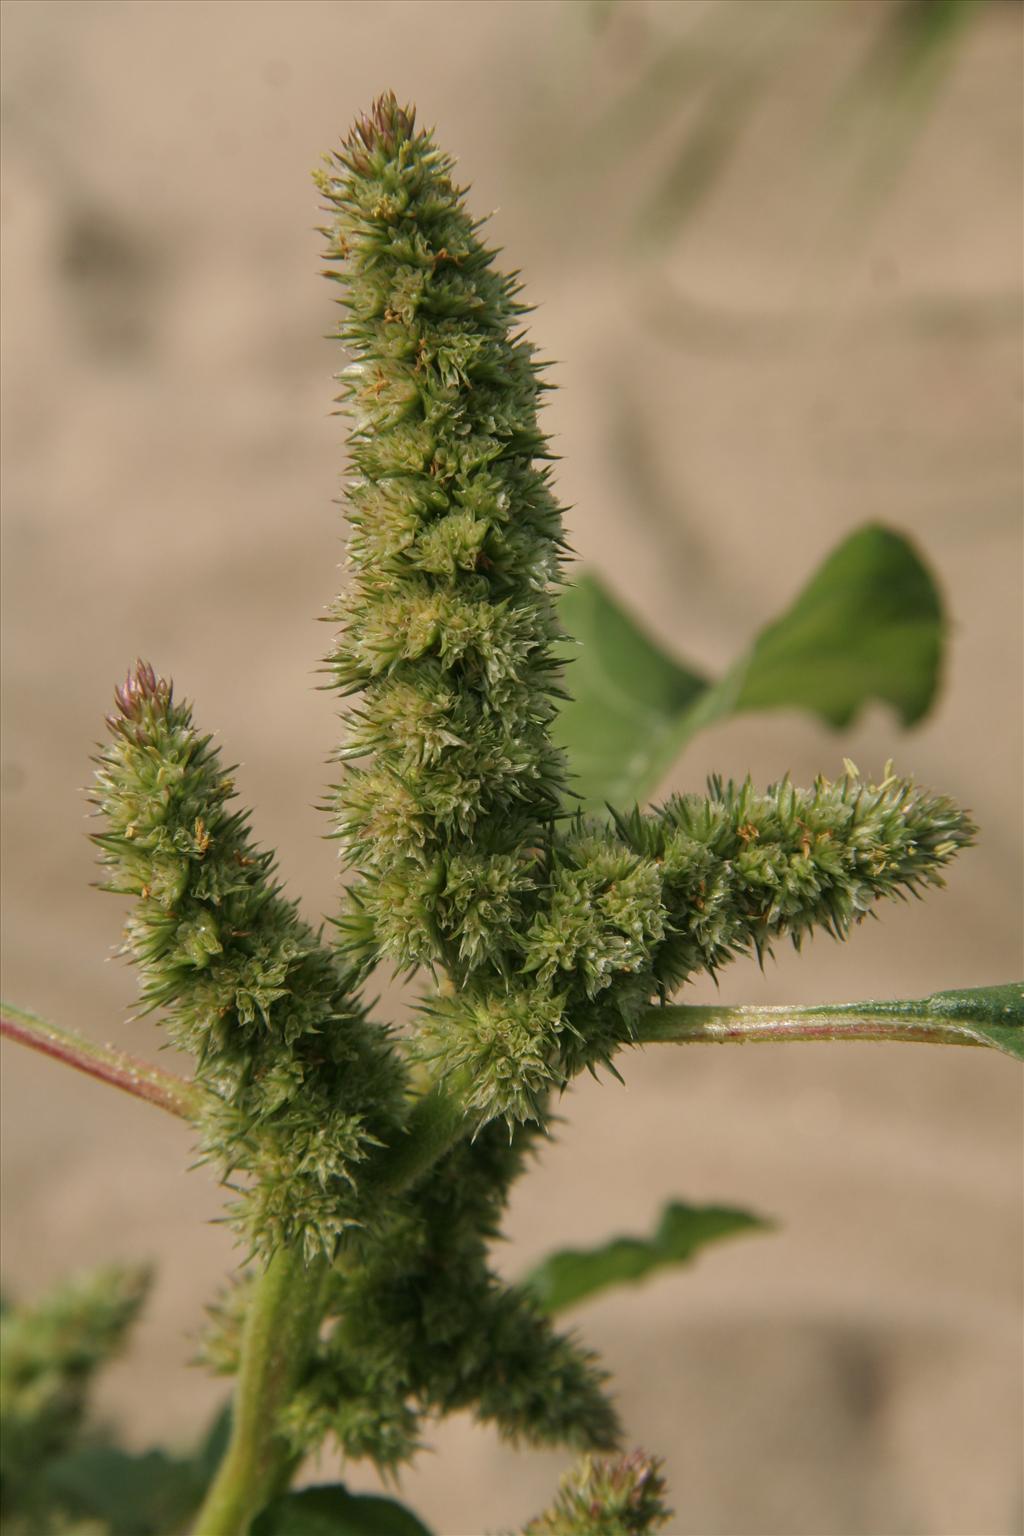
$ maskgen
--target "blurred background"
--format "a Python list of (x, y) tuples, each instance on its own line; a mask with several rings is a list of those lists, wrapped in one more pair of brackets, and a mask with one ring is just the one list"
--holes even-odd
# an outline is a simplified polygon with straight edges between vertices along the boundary
[[(699, 736), (668, 782), (699, 789), (708, 771), (807, 780), (849, 758), (873, 771), (887, 758), (973, 808), (983, 837), (954, 867), (947, 892), (887, 912), (840, 949), (825, 940), (769, 968), (732, 966), (719, 994), (728, 1003), (908, 996), (1021, 975), (1021, 7), (1012, 0), (521, 0), (474, 3), (7, 2), (3, 14), (3, 321), (5, 996), (59, 1022), (150, 1056), (161, 1044), (153, 1022), (128, 1023), (134, 978), (117, 960), (118, 905), (96, 893), (81, 790), (113, 684), (138, 653), (172, 675), (234, 762), (257, 828), (310, 917), (334, 911), (336, 866), (317, 804), (338, 730), (333, 697), (314, 691), (327, 633), (313, 624), (338, 584), (343, 423), (332, 416), (331, 292), (321, 283), (311, 167), (376, 93), (390, 86), (436, 128), (536, 306), (532, 329), (560, 387), (547, 406), (574, 548), (665, 645), (714, 672), (725, 667), (849, 530), (873, 518), (913, 536), (939, 575), (953, 622), (944, 691), (935, 713), (909, 736), (879, 707), (839, 736), (799, 714), (742, 718)], [(647, 1228), (665, 1198), (747, 1205), (780, 1224), (573, 1315), (613, 1372), (631, 1441), (666, 1456), (679, 1536), (1004, 1536), (1022, 1524), (1022, 1101), (1019, 1072), (994, 1053), (853, 1045), (639, 1052), (621, 1063), (626, 1082), (574, 1087), (558, 1138), (515, 1196), (500, 1265), (514, 1275), (549, 1248)], [(192, 1440), (226, 1389), (185, 1364), (219, 1276), (235, 1258), (207, 1172), (188, 1172), (189, 1134), (174, 1121), (29, 1054), (4, 1048), (4, 1277), (15, 1296), (104, 1258), (153, 1259), (159, 1282), (130, 1356), (106, 1377), (99, 1404), (133, 1446)], [(443, 1536), (473, 1536), (518, 1524), (546, 1502), (567, 1456), (515, 1452), (458, 1418), (442, 1426), (401, 1492)]]

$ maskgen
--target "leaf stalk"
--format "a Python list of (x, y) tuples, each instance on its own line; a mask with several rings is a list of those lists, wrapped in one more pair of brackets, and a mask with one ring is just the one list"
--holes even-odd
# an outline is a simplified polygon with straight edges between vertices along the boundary
[(61, 1028), (25, 1010), (3, 1002), (0, 1006), (0, 1035), (40, 1052), (188, 1121), (195, 1121), (201, 1110), (204, 1096), (202, 1090), (193, 1083), (109, 1045), (101, 1045), (73, 1031)]
[(651, 1007), (642, 1013), (637, 1030), (637, 1043), (753, 1043), (811, 1041), (883, 1041), (997, 1048), (1019, 1057), (1024, 1049), (1024, 988), (1016, 983), (1003, 986), (939, 993), (925, 999), (857, 1002), (810, 1006), (776, 1005), (672, 1005)]

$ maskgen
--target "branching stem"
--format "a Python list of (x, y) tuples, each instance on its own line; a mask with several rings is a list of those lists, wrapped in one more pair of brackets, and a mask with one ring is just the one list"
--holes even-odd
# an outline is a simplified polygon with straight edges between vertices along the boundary
[(0, 1006), (0, 1034), (58, 1060), (187, 1120), (195, 1120), (201, 1108), (203, 1093), (195, 1084), (108, 1045), (100, 1045), (73, 1031), (60, 1028), (29, 1012), (5, 1003)]

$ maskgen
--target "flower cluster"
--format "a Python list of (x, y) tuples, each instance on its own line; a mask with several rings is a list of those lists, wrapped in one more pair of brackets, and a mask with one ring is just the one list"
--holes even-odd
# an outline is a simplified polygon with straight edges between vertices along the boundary
[(484, 1121), (501, 1114), (511, 1121), (535, 1118), (547, 1096), (584, 1068), (610, 1063), (616, 1051), (633, 1040), (639, 1012), (699, 972), (714, 973), (731, 958), (753, 952), (764, 958), (775, 940), (788, 937), (796, 947), (816, 928), (842, 938), (882, 900), (941, 883), (941, 869), (973, 836), (973, 826), (956, 806), (887, 771), (880, 785), (867, 784), (851, 772), (834, 784), (821, 778), (811, 790), (797, 790), (786, 781), (759, 794), (751, 784), (712, 784), (709, 796), (675, 797), (654, 815), (620, 815), (613, 826), (582, 825), (551, 840), (529, 923), (516, 938), (515, 980), (474, 979), (457, 995), (436, 998), (427, 1005), (417, 1047), (434, 1069), (460, 1085), (469, 1107)]
[(425, 1002), (414, 1050), (461, 1097), (476, 1121), (537, 1119), (550, 1092), (631, 1041), (638, 1011), (694, 974), (789, 935), (797, 945), (816, 926), (841, 936), (881, 898), (930, 883), (973, 830), (958, 809), (891, 775), (872, 787), (853, 774), (803, 793), (784, 783), (759, 796), (749, 783), (672, 801), (653, 817), (635, 811), (606, 826), (575, 821), (549, 728), (560, 690), (552, 599), (563, 541), (560, 514), (549, 489), (537, 416), (539, 383), (513, 279), (499, 276), (452, 179), (453, 165), (391, 96), (361, 122), (318, 181), (332, 210), (327, 252), (347, 310), (339, 333), (353, 359), (341, 376), (353, 423), (349, 493), (351, 586), (334, 611), (343, 626), (330, 662), (337, 685), (362, 695), (349, 717), (345, 772), (335, 802), (338, 832), (357, 875), (341, 927), (345, 959), (362, 967), (384, 958), (399, 968), (429, 966), (443, 981)]
[(98, 759), (93, 797), (108, 829), (95, 837), (107, 875), (106, 888), (135, 898), (126, 929), (126, 947), (140, 967), (142, 1010), (163, 1009), (174, 1044), (195, 1055), (197, 1079), (210, 1091), (200, 1129), (206, 1155), (249, 1179), (234, 1216), (252, 1247), (267, 1252), (282, 1244), (301, 1243), (309, 1253), (333, 1254), (342, 1231), (362, 1218), (356, 1173), (371, 1149), (395, 1135), (402, 1116), (403, 1069), (383, 1029), (368, 1022), (338, 961), (282, 895), (274, 879), (273, 856), (252, 846), (245, 814), (232, 808), (233, 784), (209, 739), (195, 731), (189, 706), (176, 700), (169, 685), (141, 662), (117, 691), (109, 738)]
[(520, 1127), (511, 1140), (503, 1125), (491, 1124), (474, 1140), (454, 1147), (388, 1227), (361, 1243), (358, 1261), (335, 1274), (329, 1315), (334, 1318), (308, 1380), (286, 1415), (286, 1428), (298, 1450), (308, 1450), (331, 1431), (350, 1457), (368, 1456), (387, 1469), (414, 1453), (423, 1417), (468, 1409), (512, 1440), (606, 1450), (618, 1442), (617, 1416), (602, 1389), (606, 1376), (590, 1353), (553, 1328), (527, 1293), (500, 1280), (487, 1265), (487, 1243), (494, 1237), (510, 1183), (520, 1172), (536, 1128)]
[(6, 1308), (0, 1326), (0, 1510), (8, 1517), (14, 1510), (42, 1521), (46, 1514), (32, 1502), (44, 1498), (39, 1469), (67, 1448), (81, 1422), (91, 1381), (97, 1369), (119, 1351), (150, 1286), (147, 1270), (107, 1266), (69, 1281), (33, 1306)]
[(338, 687), (363, 694), (350, 716), (343, 758), (351, 764), (337, 792), (336, 817), (348, 858), (358, 871), (345, 924), (349, 952), (369, 963), (384, 956), (398, 967), (442, 966), (457, 984), (483, 964), (498, 970), (524, 917), (539, 844), (560, 803), (565, 771), (548, 733), (559, 693), (554, 598), (563, 541), (561, 517), (549, 485), (546, 442), (537, 425), (538, 365), (520, 329), (524, 312), (515, 280), (499, 273), (452, 179), (453, 164), (392, 97), (380, 101), (318, 178), (329, 205), (328, 260), (339, 264), (346, 315), (339, 333), (352, 358), (340, 378), (353, 423), (349, 492), (351, 586), (333, 612), (344, 626), (329, 662)]
[(665, 1526), (673, 1513), (665, 1503), (666, 1490), (659, 1460), (639, 1450), (614, 1460), (586, 1458), (564, 1478), (557, 1498), (549, 1510), (528, 1524), (523, 1536), (644, 1536)]
[[(205, 1154), (245, 1180), (234, 1217), (261, 1258), (284, 1246), (307, 1256), (326, 1311), (275, 1424), (297, 1457), (333, 1433), (345, 1452), (393, 1470), (416, 1450), (425, 1417), (468, 1408), (511, 1438), (606, 1451), (619, 1437), (602, 1370), (572, 1338), (556, 1332), (527, 1293), (504, 1283), (487, 1262), (510, 1186), (548, 1122), (551, 1096), (637, 1039), (643, 1012), (693, 976), (821, 929), (841, 938), (882, 900), (941, 883), (942, 869), (974, 832), (961, 810), (888, 771), (877, 785), (851, 771), (806, 790), (713, 783), (708, 796), (678, 796), (649, 815), (635, 809), (598, 823), (577, 817), (551, 727), (561, 694), (556, 603), (564, 540), (537, 412), (542, 385), (515, 278), (501, 274), (453, 179), (453, 164), (390, 95), (363, 118), (317, 179), (329, 205), (328, 256), (345, 311), (339, 334), (349, 353), (341, 397), (351, 413), (350, 585), (331, 615), (341, 626), (329, 663), (334, 684), (354, 701), (331, 808), (353, 879), (332, 951), (279, 892), (271, 855), (256, 850), (217, 753), (164, 681), (141, 663), (119, 691), (94, 789), (107, 828), (97, 837), (110, 888), (134, 898), (126, 941), (140, 968), (142, 1007), (163, 1010), (174, 1042), (194, 1055), (206, 1098), (200, 1126)], [(644, 1457), (588, 1464), (531, 1530), (535, 1536), (639, 1536), (667, 1519), (657, 1465)], [(410, 1041), (400, 1043), (366, 1016), (356, 986), (377, 962), (434, 975)], [(254, 1279), (219, 1307), (207, 1356), (218, 1369), (232, 1370)], [(417, 1144), (407, 1130), (432, 1103), (444, 1111), (426, 1157), (389, 1185), (380, 1160)]]

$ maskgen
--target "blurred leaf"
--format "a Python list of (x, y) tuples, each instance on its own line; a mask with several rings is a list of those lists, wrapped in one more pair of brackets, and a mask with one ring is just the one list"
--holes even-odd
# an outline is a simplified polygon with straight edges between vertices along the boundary
[(262, 1512), (252, 1527), (252, 1536), (430, 1536), (428, 1529), (404, 1506), (392, 1500), (374, 1495), (352, 1495), (341, 1483), (307, 1489), (276, 1500)]
[(954, 1021), (963, 1028), (964, 1032), (1020, 1060), (1024, 1060), (1024, 983), (1009, 983), (982, 988), (948, 991), (932, 995), (919, 1006), (927, 1007), (932, 1014)]
[(602, 803), (605, 797), (624, 802), (639, 797), (666, 760), (672, 761), (675, 730), (689, 707), (710, 688), (706, 679), (669, 659), (615, 602), (597, 578), (586, 573), (562, 596), (561, 622), (581, 647), (573, 650), (567, 685), (573, 698), (562, 709), (556, 725), (557, 740), (568, 750), (576, 790), (589, 802)]
[(944, 627), (940, 596), (932, 576), (908, 540), (879, 526), (867, 526), (848, 538), (826, 561), (782, 619), (761, 632), (749, 656), (730, 676), (738, 688), (728, 708), (733, 713), (792, 705), (809, 709), (834, 727), (846, 726), (870, 697), (892, 704), (907, 727), (921, 720), (933, 701), (938, 681)]
[(747, 1231), (770, 1229), (772, 1224), (746, 1211), (722, 1207), (694, 1207), (672, 1202), (664, 1207), (652, 1239), (621, 1237), (593, 1250), (564, 1250), (549, 1256), (522, 1282), (548, 1314), (559, 1312), (610, 1286), (639, 1281), (657, 1269), (687, 1262), (705, 1245)]
[(634, 157), (640, 149), (647, 148), (668, 119), (699, 91), (717, 71), (721, 59), (728, 56), (732, 35), (731, 21), (722, 7), (715, 5), (698, 12), (684, 12), (685, 26), (683, 36), (673, 42), (660, 37), (639, 77), (629, 83), (588, 132), (592, 132), (596, 161)]
[(846, 726), (870, 699), (892, 703), (907, 726), (920, 720), (933, 702), (938, 684), (945, 626), (939, 594), (931, 574), (906, 538), (873, 524), (850, 536), (826, 561), (782, 618), (766, 628), (726, 677), (714, 685), (665, 655), (618, 605), (595, 577), (586, 575), (563, 595), (562, 625), (581, 643), (567, 677), (572, 699), (560, 713), (556, 737), (569, 754), (574, 787), (588, 810), (610, 801), (622, 805), (647, 799), (691, 736), (707, 725), (746, 711), (785, 708), (807, 709), (833, 727)]
[(112, 1536), (164, 1536), (182, 1526), (198, 1504), (203, 1490), (193, 1462), (172, 1457), (157, 1449), (134, 1456), (111, 1447), (92, 1447), (75, 1451), (50, 1463), (45, 1472), (47, 1499), (76, 1518), (100, 1519), (110, 1525)]
[(860, 136), (860, 168), (848, 198), (847, 216), (862, 223), (892, 190), (901, 175), (956, 62), (969, 23), (979, 17), (987, 5), (980, 0), (897, 0), (879, 12), (882, 19), (876, 42), (834, 102), (833, 116)]
[(230, 1398), (213, 1418), (206, 1435), (199, 1445), (193, 1463), (199, 1486), (204, 1490), (218, 1468), (227, 1449), (231, 1431), (231, 1403)]
[(900, 0), (890, 10), (879, 40), (878, 49), (867, 67), (883, 70), (896, 88), (912, 86), (935, 65), (939, 56), (954, 46), (963, 28), (982, 8), (981, 0)]
[(230, 1404), (226, 1404), (214, 1419), (193, 1458), (177, 1458), (158, 1448), (134, 1455), (109, 1445), (81, 1447), (47, 1464), (43, 1478), (46, 1503), (78, 1519), (100, 1519), (110, 1527), (111, 1536), (162, 1536), (183, 1526), (199, 1504), (224, 1454), (230, 1432)]

